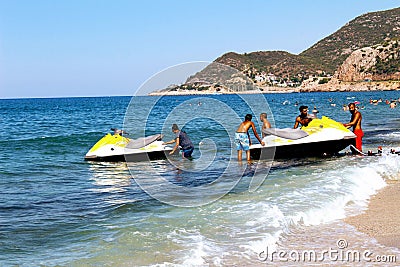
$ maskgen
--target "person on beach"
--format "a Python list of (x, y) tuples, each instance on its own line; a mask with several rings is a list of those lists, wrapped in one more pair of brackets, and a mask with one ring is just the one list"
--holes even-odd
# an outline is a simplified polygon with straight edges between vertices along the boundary
[(303, 126), (308, 126), (312, 119), (309, 115), (308, 112), (308, 107), (306, 106), (301, 106), (299, 107), (300, 115), (296, 117), (296, 120), (293, 128), (296, 129), (299, 125), (300, 124)]
[(250, 148), (251, 142), (250, 135), (248, 131), (251, 127), (255, 136), (263, 147), (265, 144), (261, 139), (258, 134), (255, 127), (254, 123), (250, 120), (252, 120), (252, 115), (250, 114), (246, 114), (245, 119), (239, 126), (235, 134), (235, 143), (237, 147), (238, 155), (238, 161), (242, 161), (242, 151), (246, 151), (246, 157), (248, 162), (250, 162)]
[(169, 153), (170, 155), (174, 154), (179, 147), (180, 145), (182, 152), (182, 158), (190, 158), (194, 150), (194, 146), (192, 142), (186, 132), (184, 131), (179, 130), (179, 128), (177, 124), (173, 124), (172, 126), (172, 130), (176, 137), (172, 140), (167, 142), (162, 143), (165, 144), (163, 145), (175, 143), (173, 150)]
[(260, 120), (262, 123), (261, 131), (262, 135), (262, 139), (263, 138), (267, 135), (263, 132), (264, 129), (271, 128), (271, 125), (267, 118), (267, 114), (265, 113), (261, 113), (260, 116)]
[(348, 106), (351, 115), (352, 113), (351, 119), (349, 123), (344, 123), (343, 125), (348, 128), (353, 127), (353, 132), (356, 136), (356, 146), (355, 146), (357, 150), (362, 151), (362, 139), (364, 135), (364, 134), (361, 127), (362, 117), (361, 113), (356, 109), (356, 105), (353, 103), (348, 104)]

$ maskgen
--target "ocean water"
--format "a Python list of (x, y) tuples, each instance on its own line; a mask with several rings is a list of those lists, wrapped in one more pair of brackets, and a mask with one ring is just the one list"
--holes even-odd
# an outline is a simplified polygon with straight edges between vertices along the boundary
[[(265, 250), (335, 247), (336, 240), (345, 236), (351, 248), (372, 247), (379, 251), (388, 252), (374, 241), (341, 221), (345, 217), (362, 212), (367, 206), (369, 198), (389, 180), (399, 180), (400, 156), (387, 154), (390, 148), (400, 149), (400, 108), (391, 109), (383, 103), (371, 106), (369, 99), (399, 99), (400, 92), (275, 94), (271, 95), (248, 95), (244, 99), (233, 95), (197, 96), (137, 97), (58, 98), (50, 99), (0, 99), (0, 190), (0, 265), (43, 266), (183, 266), (266, 265)], [(351, 101), (358, 101), (363, 116), (364, 150), (376, 150), (377, 146), (383, 146), (384, 155), (380, 157), (361, 157), (345, 156), (259, 163), (250, 165), (236, 163), (236, 153), (227, 136), (233, 133), (246, 113), (266, 111), (274, 126), (281, 128), (292, 127), (298, 112), (297, 103), (319, 108), (319, 115), (325, 115), (342, 122), (350, 121), (350, 112), (342, 110), (342, 105)], [(176, 121), (185, 128), (195, 145), (194, 161), (185, 161), (179, 158), (134, 164), (85, 162), (82, 158), (92, 145), (113, 127), (125, 127), (134, 138), (143, 131), (147, 134), (162, 132), (166, 141), (173, 138), (170, 128), (171, 123)], [(160, 183), (159, 176), (176, 187), (169, 187)], [(248, 189), (255, 178), (260, 187)]]

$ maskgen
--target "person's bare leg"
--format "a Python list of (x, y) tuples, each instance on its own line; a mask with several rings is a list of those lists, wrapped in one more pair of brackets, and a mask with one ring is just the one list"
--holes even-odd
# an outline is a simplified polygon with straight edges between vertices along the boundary
[(246, 153), (247, 161), (250, 162), (251, 161), (250, 154), (250, 150), (247, 150)]
[(238, 161), (242, 161), (242, 151), (240, 150), (238, 150)]

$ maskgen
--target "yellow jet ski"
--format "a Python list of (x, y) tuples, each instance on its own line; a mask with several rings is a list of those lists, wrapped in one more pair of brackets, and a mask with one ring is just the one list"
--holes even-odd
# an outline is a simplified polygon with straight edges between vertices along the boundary
[(253, 159), (271, 159), (300, 158), (318, 156), (316, 157), (334, 155), (345, 148), (350, 145), (355, 145), (355, 134), (340, 123), (324, 116), (320, 119), (313, 119), (306, 128), (304, 126), (300, 129), (287, 128), (283, 129), (272, 128), (263, 130), (263, 133), (268, 134), (264, 138), (265, 146), (261, 146), (261, 144), (255, 144), (250, 146), (250, 154)]
[(158, 134), (136, 139), (131, 139), (123, 136), (123, 131), (118, 131), (114, 131), (114, 135), (109, 133), (102, 138), (89, 150), (85, 156), (85, 160), (96, 161), (107, 161), (111, 162), (126, 161), (131, 162), (151, 160), (161, 159), (165, 159), (168, 154), (173, 149), (163, 144), (162, 140), (162, 135)]

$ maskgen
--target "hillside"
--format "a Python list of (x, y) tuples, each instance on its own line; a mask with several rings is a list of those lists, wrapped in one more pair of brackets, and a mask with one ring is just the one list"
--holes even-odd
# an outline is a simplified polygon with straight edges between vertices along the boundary
[(364, 47), (353, 52), (338, 69), (336, 76), (338, 80), (346, 82), (356, 82), (368, 80), (372, 81), (395, 80), (400, 80), (400, 50), (399, 41), (394, 40), (392, 41), (388, 41), (381, 44), (370, 47)]
[(400, 37), (400, 8), (391, 9), (391, 10), (368, 13), (360, 16), (351, 21), (334, 33), (323, 39), (311, 47), (300, 54), (300, 56), (307, 57), (323, 66), (324, 70), (328, 72), (333, 73), (346, 58), (354, 51), (361, 48), (371, 46), (382, 43), (386, 40)]
[(351, 53), (341, 65), (330, 80), (322, 84), (319, 79), (311, 77), (303, 82), (301, 86), (298, 88), (300, 92), (321, 91), (365, 91), (388, 90), (400, 90), (400, 40), (394, 39), (369, 47), (364, 47)]
[[(192, 92), (228, 92), (249, 91), (253, 84), (265, 91), (288, 90), (302, 91), (311, 90), (340, 90), (340, 81), (352, 83), (368, 80), (379, 81), (385, 81), (396, 80), (396, 84), (389, 84), (386, 88), (399, 89), (397, 82), (400, 78), (400, 56), (398, 40), (400, 40), (400, 7), (390, 10), (368, 13), (353, 19), (334, 33), (326, 37), (298, 55), (283, 51), (262, 51), (240, 54), (233, 52), (229, 52), (217, 58), (214, 62), (235, 68), (241, 75), (231, 73), (217, 64), (188, 78), (185, 84), (168, 89), (167, 91), (181, 92), (182, 90)], [(342, 90), (351, 90), (353, 84)], [(372, 88), (369, 83), (362, 88)], [(380, 88), (378, 82), (374, 88)]]
[(252, 78), (259, 72), (274, 73), (276, 76), (288, 78), (298, 77), (311, 75), (316, 73), (316, 71), (321, 69), (321, 66), (315, 63), (309, 58), (289, 53), (285, 51), (260, 51), (242, 54), (231, 52), (223, 55), (215, 60), (215, 62), (228, 65), (244, 72), (248, 72), (249, 76), (253, 76)]
[(323, 39), (308, 49), (297, 55), (291, 54), (284, 51), (263, 51), (241, 54), (230, 52), (223, 55), (214, 61), (231, 66), (242, 71), (246, 71), (250, 70), (250, 76), (263, 71), (272, 73), (282, 78), (288, 78), (301, 77), (323, 72), (333, 74), (337, 69), (352, 52), (363, 47), (371, 46), (382, 43), (386, 40), (392, 39), (400, 37), (400, 8), (396, 8), (391, 10), (368, 13), (360, 16), (351, 21), (334, 33)]

